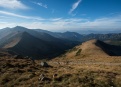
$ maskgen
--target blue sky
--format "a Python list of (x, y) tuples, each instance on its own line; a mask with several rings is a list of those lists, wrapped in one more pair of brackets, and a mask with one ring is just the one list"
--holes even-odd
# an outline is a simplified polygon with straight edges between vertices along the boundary
[(112, 30), (121, 29), (121, 0), (0, 0), (0, 28), (8, 27), (21, 26), (22, 26), (33, 29), (43, 29), (53, 31), (70, 31), (89, 30)]

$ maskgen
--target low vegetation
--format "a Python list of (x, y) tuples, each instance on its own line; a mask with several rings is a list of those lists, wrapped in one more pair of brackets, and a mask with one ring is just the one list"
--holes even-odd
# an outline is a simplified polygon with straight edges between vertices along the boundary
[[(62, 86), (67, 87), (121, 87), (121, 82), (120, 84), (121, 78), (121, 58), (119, 57), (112, 57), (98, 58), (89, 57), (91, 58), (85, 57), (84, 59), (80, 57), (80, 59), (73, 59), (67, 60), (69, 59), (65, 58), (63, 60), (60, 58), (56, 58), (52, 60), (44, 60), (52, 67), (42, 67), (40, 63), (41, 63), (42, 60), (36, 60), (33, 62), (32, 60), (28, 59), (18, 59), (6, 57), (1, 57), (0, 60), (0, 87), (64, 87)], [(43, 73), (43, 77), (41, 76)]]
[(64, 54), (60, 56), (50, 60), (43, 59), (45, 60), (34, 60), (27, 58), (22, 58), (22, 56), (17, 57), (13, 57), (7, 56), (0, 57), (0, 87), (121, 87), (121, 56), (109, 56), (102, 48), (108, 47), (111, 45), (106, 45), (103, 43), (99, 41), (95, 40), (90, 40), (92, 41), (88, 41), (81, 44), (83, 45), (79, 45), (68, 51)]
[(76, 56), (79, 56), (81, 53), (82, 49), (79, 49), (76, 53), (75, 57)]

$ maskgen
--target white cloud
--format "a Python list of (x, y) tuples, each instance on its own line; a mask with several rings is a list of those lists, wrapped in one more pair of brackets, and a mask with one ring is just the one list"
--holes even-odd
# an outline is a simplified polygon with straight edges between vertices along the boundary
[(4, 11), (0, 11), (0, 14), (11, 16), (21, 18), (27, 19), (38, 20), (44, 20), (44, 19), (39, 17), (35, 17), (25, 16), (13, 13)]
[[(66, 19), (59, 17), (61, 18), (56, 18), (44, 19), (40, 21), (34, 21), (34, 22), (29, 20), (29, 21), (20, 22), (16, 22), (10, 21), (12, 22), (4, 21), (1, 23), (0, 24), (0, 28), (8, 27), (12, 27), (17, 26), (17, 25), (26, 27), (32, 29), (43, 29), (53, 31), (72, 31), (87, 30), (108, 30), (117, 29), (121, 29), (121, 15), (117, 15), (119, 16), (111, 17), (107, 17), (99, 18), (94, 20), (79, 18), (66, 18)], [(22, 16), (22, 17), (26, 17), (27, 16)], [(19, 17), (21, 18), (21, 16)], [(31, 18), (33, 18), (32, 16)]]
[(28, 7), (23, 4), (20, 0), (0, 0), (0, 7), (11, 9), (28, 9)]
[(87, 29), (88, 31), (88, 29), (91, 30), (101, 30), (99, 29), (104, 30), (119, 29), (121, 28), (121, 23), (120, 19), (121, 21), (121, 16), (117, 16), (119, 17), (108, 18), (104, 18), (96, 19), (93, 21), (92, 21), (88, 19), (84, 19), (74, 18), (66, 19), (58, 18), (51, 20), (53, 21), (43, 22), (37, 22), (29, 23), (21, 24), (24, 26), (30, 28), (39, 28), (48, 30), (53, 31), (75, 31)]
[(78, 6), (82, 1), (83, 0), (79, 0), (73, 4), (71, 10), (70, 8), (69, 14), (73, 14), (72, 13)]
[(63, 18), (54, 18), (50, 19), (50, 21), (58, 21), (62, 19)]
[(33, 2), (33, 3), (38, 5), (44, 8), (48, 8), (47, 5), (40, 2), (39, 3), (35, 2)]

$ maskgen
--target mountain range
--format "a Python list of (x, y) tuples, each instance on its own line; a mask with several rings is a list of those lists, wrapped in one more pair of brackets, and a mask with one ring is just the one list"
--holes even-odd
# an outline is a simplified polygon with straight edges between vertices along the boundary
[(16, 55), (28, 56), (33, 58), (36, 59), (47, 58), (51, 58), (59, 55), (63, 53), (68, 49), (72, 48), (72, 47), (77, 45), (78, 43), (79, 45), (79, 42), (56, 38), (46, 33), (34, 31), (34, 30), (29, 29), (22, 27), (18, 26), (13, 28), (9, 28), (1, 29), (0, 32), (0, 48), (3, 49), (1, 50), (6, 49), (8, 53)]
[[(73, 48), (75, 46), (80, 44), (85, 41), (91, 40), (92, 39), (96, 39), (104, 41), (111, 40), (116, 40), (120, 41), (121, 39), (121, 33), (103, 34), (92, 34), (82, 35), (78, 33), (74, 32), (70, 32), (68, 31), (63, 33), (57, 32), (53, 32), (40, 29), (28, 29), (24, 27), (18, 26), (17, 26), (13, 28), (8, 28), (0, 29), (0, 52), (4, 51), (10, 54), (15, 55), (19, 55), (32, 57), (34, 59), (51, 58), (58, 56), (64, 53), (69, 49)], [(107, 47), (109, 46), (105, 45), (103, 45)], [(112, 50), (112, 47), (111, 48)]]
[(87, 34), (80, 34), (76, 32), (70, 32), (68, 31), (63, 33), (57, 32), (53, 32), (40, 29), (33, 29), (36, 31), (49, 34), (50, 35), (57, 38), (65, 39), (73, 41), (77, 41), (82, 42), (87, 41), (92, 39), (96, 39), (104, 41), (109, 40), (121, 40), (121, 33), (119, 32), (114, 31), (113, 33), (113, 31), (107, 34), (103, 34), (99, 33), (100, 34), (95, 34), (95, 32), (94, 32)]

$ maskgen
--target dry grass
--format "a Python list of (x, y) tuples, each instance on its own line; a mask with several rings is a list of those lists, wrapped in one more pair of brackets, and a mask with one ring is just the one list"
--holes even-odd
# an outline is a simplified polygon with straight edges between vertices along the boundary
[[(83, 46), (77, 46), (74, 48), (68, 51), (67, 53), (60, 56), (54, 59), (50, 60), (36, 60), (33, 62), (32, 60), (28, 59), (17, 59), (11, 58), (8, 56), (0, 57), (0, 87), (121, 87), (121, 57), (115, 56), (111, 56), (105, 55), (105, 53), (98, 47), (93, 44), (96, 41), (92, 40), (92, 42), (87, 42), (83, 44), (81, 45)], [(42, 61), (46, 61), (51, 67), (44, 67), (40, 66), (40, 62)], [(42, 77), (44, 74), (44, 79), (42, 79)]]
[[(0, 58), (0, 87), (39, 87), (37, 86), (44, 87), (86, 87), (112, 87), (110, 86), (117, 87), (121, 87), (121, 57), (101, 57), (103, 58), (97, 57), (98, 58), (91, 56), (93, 57), (81, 57), (76, 59), (76, 57), (71, 59), (64, 57), (66, 58), (56, 58), (52, 60), (46, 62), (53, 67), (48, 67), (48, 68), (40, 66), (40, 60), (36, 60), (35, 63), (34, 65), (31, 60), (27, 59), (16, 59), (7, 57), (5, 58)], [(43, 81), (39, 81), (39, 76), (42, 74), (44, 74), (47, 79), (46, 79)], [(54, 77), (53, 76), (54, 74), (58, 74)]]

